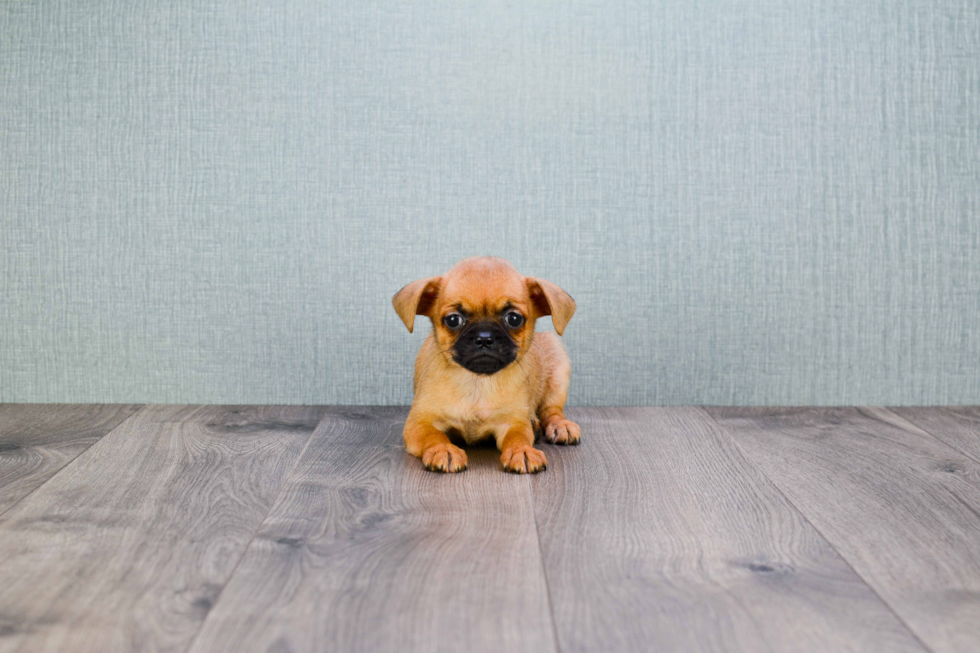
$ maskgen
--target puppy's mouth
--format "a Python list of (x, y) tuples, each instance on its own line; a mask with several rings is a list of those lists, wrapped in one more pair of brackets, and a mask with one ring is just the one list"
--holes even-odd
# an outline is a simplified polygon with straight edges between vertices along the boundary
[(494, 374), (511, 364), (517, 358), (518, 346), (500, 323), (487, 320), (472, 322), (459, 334), (452, 348), (452, 356), (455, 362), (471, 372), (482, 375)]
[(479, 354), (466, 359), (462, 359), (454, 356), (455, 361), (468, 370), (477, 374), (486, 375), (490, 375), (495, 373), (508, 366), (516, 358), (512, 356), (503, 357), (486, 354)]

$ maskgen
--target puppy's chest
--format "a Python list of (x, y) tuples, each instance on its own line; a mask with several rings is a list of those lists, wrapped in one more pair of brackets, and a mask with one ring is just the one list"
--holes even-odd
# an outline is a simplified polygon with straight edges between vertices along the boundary
[(496, 392), (485, 389), (478, 389), (474, 392), (458, 394), (443, 407), (443, 415), (446, 425), (459, 432), (467, 442), (474, 442), (494, 435), (497, 430), (503, 429), (516, 419), (527, 418), (528, 408), (524, 398), (498, 389)]

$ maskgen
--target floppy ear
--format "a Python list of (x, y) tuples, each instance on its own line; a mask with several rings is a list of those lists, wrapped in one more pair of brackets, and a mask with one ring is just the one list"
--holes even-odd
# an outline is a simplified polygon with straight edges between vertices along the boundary
[(553, 324), (557, 333), (561, 336), (567, 324), (575, 311), (576, 305), (572, 297), (558, 286), (543, 279), (528, 277), (526, 282), (532, 305), (537, 317), (551, 315)]
[(397, 313), (408, 329), (412, 334), (415, 315), (428, 315), (439, 292), (442, 277), (434, 276), (409, 283), (398, 291), (392, 298), (392, 303)]

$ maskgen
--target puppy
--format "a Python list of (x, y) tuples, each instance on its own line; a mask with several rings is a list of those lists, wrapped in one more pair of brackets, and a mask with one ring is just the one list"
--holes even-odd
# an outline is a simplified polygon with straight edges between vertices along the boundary
[(429, 471), (458, 472), (467, 469), (466, 452), (451, 443), (448, 435), (460, 435), (468, 445), (493, 436), (506, 472), (533, 473), (546, 469), (546, 454), (533, 447), (536, 432), (543, 432), (545, 441), (557, 444), (578, 444), (581, 434), (580, 427), (564, 415), (571, 368), (569, 358), (559, 338), (550, 332), (534, 333), (536, 318), (551, 315), (556, 334), (561, 335), (575, 310), (575, 300), (558, 286), (542, 279), (522, 276), (508, 261), (495, 257), (470, 257), (459, 262), (445, 274), (417, 280), (403, 287), (391, 298), (394, 308), (411, 333), (416, 314), (431, 318), (433, 328), (416, 357), (414, 377), (414, 400), (403, 431), (406, 451), (420, 458)]

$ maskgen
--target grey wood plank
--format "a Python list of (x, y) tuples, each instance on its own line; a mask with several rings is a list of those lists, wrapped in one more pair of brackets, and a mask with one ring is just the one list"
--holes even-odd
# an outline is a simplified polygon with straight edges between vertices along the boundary
[(28, 404), (0, 404), (0, 515), (43, 483), (138, 409), (139, 405), (112, 405)]
[(553, 634), (526, 477), (503, 473), (495, 449), (469, 449), (469, 470), (447, 475), (425, 471), (417, 459), (404, 452), (401, 432), (408, 408), (398, 407), (333, 407), (317, 430), (260, 531), (206, 621), (191, 651), (231, 650), (240, 653), (255, 651), (554, 651)]
[(147, 406), (82, 454), (72, 464), (0, 518), (0, 651), (184, 651), (275, 499), (282, 484), (324, 412), (320, 407), (239, 407)]
[(980, 406), (957, 406), (955, 407), (889, 407), (888, 410), (894, 412), (975, 461), (980, 463)]
[(908, 625), (933, 651), (980, 651), (980, 465), (886, 410), (875, 408), (746, 409), (713, 408), (708, 411), (733, 435), (752, 461), (761, 468)]
[(751, 463), (709, 416), (696, 407), (664, 408), (571, 408), (568, 416), (582, 424), (583, 445), (573, 448), (548, 448), (549, 472), (530, 478), (542, 550), (561, 651), (921, 651), (925, 648), (807, 521)]

